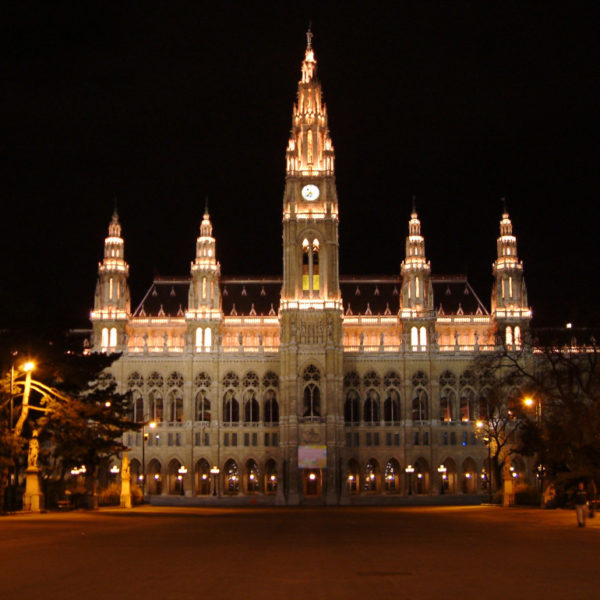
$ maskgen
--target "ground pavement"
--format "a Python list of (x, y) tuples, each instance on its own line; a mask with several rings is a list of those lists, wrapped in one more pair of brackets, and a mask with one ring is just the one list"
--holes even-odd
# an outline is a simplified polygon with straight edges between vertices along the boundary
[(598, 597), (600, 582), (599, 567), (600, 517), (589, 521), (585, 529), (576, 528), (575, 511), (480, 507), (351, 508), (191, 508), (143, 507), (130, 510), (109, 510), (0, 517), (0, 596), (1, 600), (58, 599), (230, 599), (278, 598), (287, 599), (436, 599), (588, 599)]

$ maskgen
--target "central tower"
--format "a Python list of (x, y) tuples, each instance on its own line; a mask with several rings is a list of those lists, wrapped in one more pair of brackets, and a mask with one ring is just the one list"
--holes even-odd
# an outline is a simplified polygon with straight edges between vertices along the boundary
[[(283, 412), (281, 421), (282, 437), (289, 487), (289, 502), (307, 501), (335, 503), (340, 492), (336, 470), (343, 427), (339, 417), (342, 388), (343, 357), (342, 336), (342, 305), (339, 281), (338, 201), (334, 173), (334, 151), (328, 127), (328, 117), (320, 83), (316, 77), (317, 64), (312, 46), (312, 34), (309, 29), (296, 102), (293, 108), (291, 133), (286, 152), (286, 175), (283, 202), (283, 281), (280, 306), (281, 338), (280, 354), (281, 360)], [(310, 467), (297, 457), (305, 451), (319, 457)]]
[(327, 108), (323, 101), (321, 85), (316, 76), (316, 61), (311, 41), (313, 33), (307, 32), (307, 47), (301, 69), (301, 78), (298, 85), (297, 101), (293, 106), (292, 127), (286, 154), (286, 182), (283, 200), (283, 226), (284, 272), (282, 296), (282, 307), (300, 304), (306, 306), (336, 303), (340, 301), (338, 262), (338, 204), (334, 172), (334, 151), (328, 128)]

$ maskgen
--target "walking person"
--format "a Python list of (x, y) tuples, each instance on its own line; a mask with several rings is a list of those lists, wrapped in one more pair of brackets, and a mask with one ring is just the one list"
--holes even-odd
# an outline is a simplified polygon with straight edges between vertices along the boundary
[(578, 525), (580, 527), (585, 527), (587, 511), (588, 511), (588, 500), (587, 493), (584, 486), (584, 483), (580, 481), (576, 490), (574, 496), (575, 507)]

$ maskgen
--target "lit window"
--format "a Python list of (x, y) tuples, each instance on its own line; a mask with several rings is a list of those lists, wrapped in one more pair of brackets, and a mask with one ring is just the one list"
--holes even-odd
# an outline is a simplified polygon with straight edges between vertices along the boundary
[(107, 328), (103, 328), (101, 334), (101, 344), (102, 348), (106, 348), (108, 345), (108, 340), (109, 342), (108, 335), (108, 330)]
[(426, 347), (427, 345), (427, 332), (426, 327), (422, 326), (420, 329), (420, 344), (422, 348)]
[(204, 342), (205, 350), (209, 351), (212, 345), (212, 330), (208, 327), (207, 327), (204, 332)]
[(513, 342), (512, 328), (509, 326), (508, 328), (507, 326), (505, 333), (505, 337), (506, 345), (508, 346), (512, 346)]
[(515, 326), (514, 331), (514, 341), (515, 345), (520, 346), (521, 344), (521, 331), (519, 326)]
[(110, 336), (109, 345), (111, 348), (115, 348), (117, 344), (117, 329), (113, 327), (110, 331)]
[(418, 331), (417, 327), (412, 327), (411, 330), (411, 346), (416, 347), (418, 346), (419, 339), (418, 338)]

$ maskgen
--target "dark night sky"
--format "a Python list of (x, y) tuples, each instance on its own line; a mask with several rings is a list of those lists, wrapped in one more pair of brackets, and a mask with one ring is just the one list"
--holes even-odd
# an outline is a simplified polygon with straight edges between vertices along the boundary
[(600, 83), (598, 43), (599, 18), (591, 3), (369, 3), (354, 12), (349, 4), (305, 3), (243, 3), (163, 3), (161, 9), (117, 3), (94, 11), (88, 2), (64, 6), (21, 4), (3, 17), (0, 102), (4, 148), (0, 248), (3, 264), (0, 293), (2, 325), (48, 322), (70, 327), (85, 326), (93, 298), (96, 269), (116, 195), (124, 231), (134, 307), (155, 275), (187, 275), (206, 195), (208, 195), (223, 275), (281, 274), (281, 208), (284, 179), (284, 156), (309, 19), (313, 21), (314, 43), (337, 158), (336, 171), (341, 213), (341, 269), (344, 274), (397, 273), (402, 259), (412, 194), (416, 196), (434, 274), (466, 273), (488, 307), (502, 196), (506, 196), (525, 268), (530, 300), (538, 324), (600, 323), (600, 313), (593, 290), (598, 274), (598, 131), (596, 123)]

